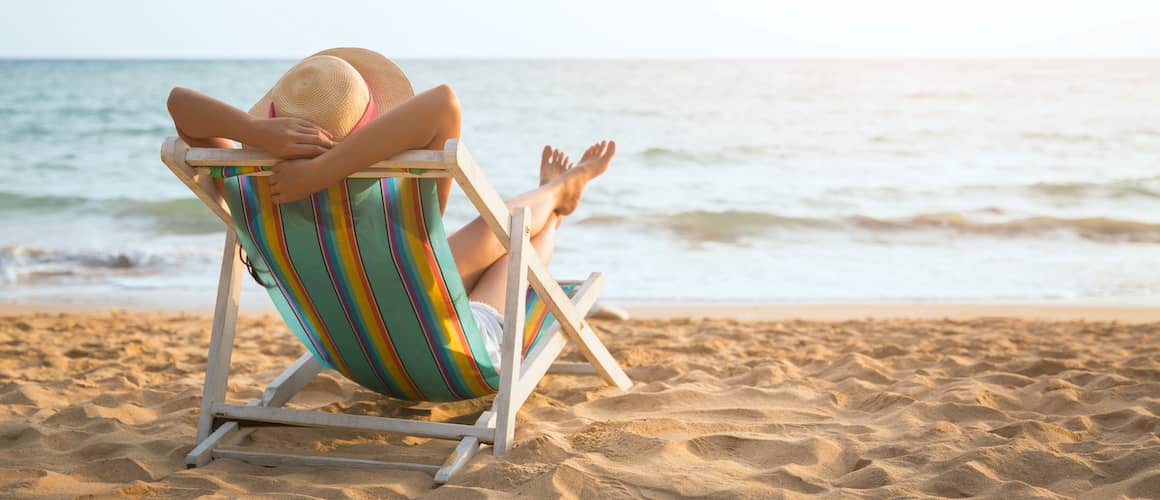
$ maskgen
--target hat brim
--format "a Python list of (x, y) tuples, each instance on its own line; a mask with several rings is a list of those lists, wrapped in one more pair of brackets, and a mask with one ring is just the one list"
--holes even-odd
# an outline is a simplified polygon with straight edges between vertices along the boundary
[[(375, 116), (381, 115), (406, 100), (414, 96), (414, 91), (409, 81), (400, 68), (384, 56), (376, 52), (360, 48), (333, 48), (316, 53), (311, 56), (326, 55), (338, 57), (350, 64), (358, 71), (366, 83), (375, 103)], [(267, 118), (273, 86), (249, 111), (251, 115)]]

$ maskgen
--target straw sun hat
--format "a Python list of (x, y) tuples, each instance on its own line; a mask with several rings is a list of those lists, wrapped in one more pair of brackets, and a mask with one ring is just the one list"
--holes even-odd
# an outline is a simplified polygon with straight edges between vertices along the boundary
[(379, 53), (359, 48), (335, 48), (319, 52), (300, 61), (284, 74), (274, 86), (248, 111), (253, 115), (263, 117), (294, 117), (304, 119), (330, 132), (335, 140), (340, 140), (356, 128), (414, 95), (410, 82), (396, 65)]

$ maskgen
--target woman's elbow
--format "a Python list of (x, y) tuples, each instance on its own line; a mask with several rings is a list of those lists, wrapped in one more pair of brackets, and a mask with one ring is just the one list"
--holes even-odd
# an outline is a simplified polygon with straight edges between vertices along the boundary
[(167, 108), (171, 115), (176, 111), (180, 112), (181, 104), (187, 100), (192, 91), (189, 89), (182, 87), (174, 87), (170, 92), (167, 101)]
[(457, 95), (450, 85), (446, 84), (442, 84), (431, 90), (437, 95), (442, 107), (456, 115), (458, 115), (460, 111), (460, 104)]
[(439, 115), (443, 117), (443, 127), (447, 133), (457, 136), (458, 135), (462, 117), (460, 103), (456, 94), (450, 85), (442, 84), (431, 90), (436, 96)]

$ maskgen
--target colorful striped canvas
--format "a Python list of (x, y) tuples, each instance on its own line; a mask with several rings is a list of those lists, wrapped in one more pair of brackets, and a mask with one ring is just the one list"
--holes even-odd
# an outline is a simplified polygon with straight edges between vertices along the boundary
[(210, 169), (210, 175), (211, 177), (220, 179), (253, 174), (264, 171), (271, 171), (273, 166), (248, 166), (246, 167), (218, 167)]
[[(231, 177), (226, 180), (227, 198), (242, 247), (287, 325), (322, 364), (383, 395), (409, 400), (446, 401), (469, 399), (496, 393), (499, 380), (469, 308), (469, 302), (449, 248), (442, 223), (434, 179), (351, 179), (298, 202), (276, 205), (271, 200), (266, 177)], [(525, 355), (554, 320), (534, 293), (529, 294), (523, 345)]]

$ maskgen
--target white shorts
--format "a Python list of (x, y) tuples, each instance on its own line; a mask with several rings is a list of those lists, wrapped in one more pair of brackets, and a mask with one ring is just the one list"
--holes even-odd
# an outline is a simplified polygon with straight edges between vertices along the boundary
[(482, 302), (470, 301), (470, 307), (475, 321), (482, 336), (491, 362), (497, 371), (500, 369), (500, 346), (503, 335), (503, 317), (494, 307)]

